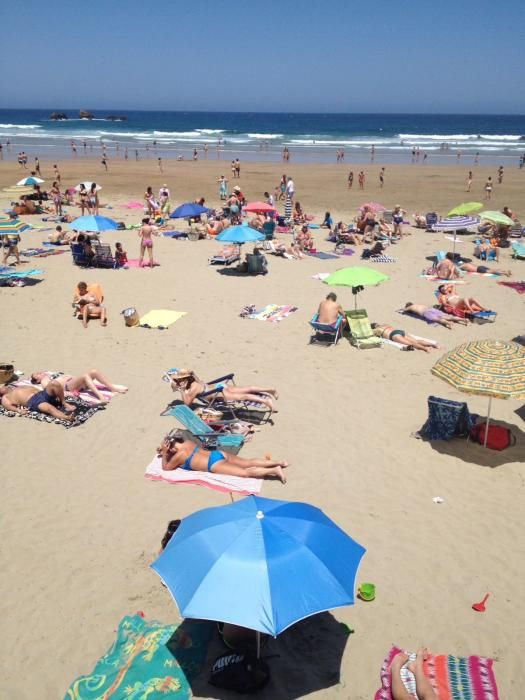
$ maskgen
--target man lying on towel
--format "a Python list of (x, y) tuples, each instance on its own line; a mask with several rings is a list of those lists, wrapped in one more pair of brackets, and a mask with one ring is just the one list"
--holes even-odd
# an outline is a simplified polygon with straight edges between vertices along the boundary
[(110, 383), (108, 379), (99, 371), (95, 369), (92, 369), (79, 376), (75, 376), (59, 373), (52, 373), (43, 371), (31, 373), (31, 384), (40, 384), (44, 390), (53, 381), (58, 382), (66, 393), (71, 393), (82, 391), (90, 391), (97, 398), (100, 403), (108, 403), (109, 399), (101, 392), (95, 383), (95, 380), (108, 389), (111, 393), (125, 393), (129, 389), (122, 385)]
[(436, 323), (445, 326), (450, 329), (452, 328), (452, 323), (457, 323), (467, 325), (467, 320), (459, 318), (432, 307), (428, 307), (422, 304), (415, 304), (411, 302), (406, 302), (404, 309), (407, 312), (418, 316), (430, 323)]
[(157, 450), (157, 454), (161, 457), (163, 470), (173, 470), (179, 468), (189, 471), (211, 472), (217, 474), (244, 477), (263, 478), (269, 476), (279, 478), (282, 483), (287, 483), (282, 469), (289, 466), (287, 461), (254, 458), (248, 459), (217, 450), (210, 451), (199, 447), (196, 443), (176, 434), (164, 439), (161, 446)]
[(72, 405), (65, 403), (64, 396), (64, 390), (61, 384), (56, 381), (50, 381), (44, 390), (40, 390), (35, 387), (28, 386), (16, 387), (8, 385), (0, 388), (1, 403), (4, 409), (24, 415), (31, 411), (40, 412), (65, 421), (72, 421), (76, 408)]

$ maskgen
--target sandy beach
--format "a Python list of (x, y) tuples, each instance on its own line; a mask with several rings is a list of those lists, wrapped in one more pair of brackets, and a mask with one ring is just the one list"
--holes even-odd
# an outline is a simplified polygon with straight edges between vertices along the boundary
[[(2, 310), (2, 361), (11, 361), (28, 376), (34, 370), (60, 370), (74, 375), (93, 367), (130, 389), (83, 425), (69, 430), (27, 419), (0, 417), (2, 444), (2, 553), (1, 612), (6, 651), (1, 660), (0, 681), (3, 698), (57, 700), (78, 675), (88, 672), (113, 641), (120, 618), (138, 610), (165, 623), (179, 622), (178, 608), (149, 565), (155, 558), (168, 521), (229, 500), (227, 496), (202, 487), (148, 481), (143, 474), (164, 434), (177, 425), (175, 419), (159, 415), (174, 397), (161, 375), (169, 367), (190, 367), (207, 380), (234, 371), (238, 384), (268, 384), (279, 388), (278, 414), (243, 449), (242, 456), (270, 455), (290, 461), (287, 484), (265, 481), (262, 496), (313, 503), (367, 549), (357, 580), (376, 584), (377, 599), (333, 611), (333, 618), (353, 629), (338, 660), (330, 644), (332, 630), (311, 620), (299, 643), (292, 629), (270, 643), (272, 683), (259, 697), (276, 700), (299, 697), (369, 700), (380, 685), (379, 670), (392, 643), (413, 650), (424, 644), (438, 653), (493, 656), (501, 700), (520, 699), (525, 678), (519, 650), (525, 648), (525, 561), (523, 540), (525, 431), (522, 401), (492, 401), (494, 420), (511, 428), (518, 444), (500, 453), (463, 440), (428, 443), (410, 436), (426, 421), (428, 395), (468, 401), (470, 411), (486, 416), (486, 398), (461, 395), (429, 372), (442, 353), (470, 339), (510, 339), (525, 332), (524, 297), (491, 278), (468, 276), (461, 290), (499, 313), (495, 324), (435, 328), (395, 312), (408, 301), (433, 305), (435, 284), (419, 276), (433, 253), (453, 247), (443, 235), (406, 228), (411, 234), (387, 251), (397, 262), (375, 266), (391, 280), (365, 290), (358, 298), (371, 319), (438, 341), (441, 351), (404, 353), (392, 347), (360, 352), (343, 339), (334, 349), (309, 345), (309, 320), (330, 289), (312, 276), (359, 263), (359, 255), (322, 261), (311, 256), (297, 262), (268, 255), (268, 276), (228, 276), (206, 262), (219, 246), (214, 240), (180, 241), (160, 237), (154, 241), (155, 269), (82, 270), (74, 266), (69, 253), (23, 263), (46, 271), (39, 285), (0, 290)], [(370, 165), (297, 165), (243, 162), (239, 184), (249, 201), (263, 199), (264, 190), (273, 191), (283, 171), (292, 176), (302, 208), (320, 224), (326, 210), (336, 220), (351, 221), (361, 203), (374, 200), (390, 208), (399, 203), (409, 214), (434, 210), (444, 215), (459, 202), (483, 200), (483, 185), (490, 174), (495, 181), (497, 167), (475, 167), (471, 193), (464, 191), (469, 164), (387, 166), (384, 189), (379, 188), (380, 161)], [(143, 213), (122, 207), (129, 199), (142, 201), (145, 188), (169, 184), (172, 205), (205, 196), (207, 206), (219, 206), (217, 178), (224, 173), (233, 187), (229, 161), (164, 162), (161, 175), (154, 157), (137, 162), (109, 159), (106, 173), (97, 159), (81, 158), (60, 161), (62, 185), (73, 186), (83, 179), (101, 183), (101, 215), (136, 224)], [(106, 329), (93, 321), (86, 330), (71, 314), (73, 288), (81, 280), (102, 284), (110, 321)], [(525, 222), (525, 170), (506, 168), (503, 185), (495, 185), (489, 210), (508, 206)], [(188, 314), (165, 331), (126, 327), (120, 312), (131, 305), (143, 314), (152, 309), (174, 309)], [(294, 304), (299, 310), (275, 325), (238, 317), (243, 305)], [(136, 230), (104, 233), (104, 243), (122, 242), (131, 259), (139, 256)], [(13, 160), (0, 162), (0, 189), (27, 175)], [(498, 266), (512, 271), (512, 281), (525, 280), (524, 264), (502, 249)], [(194, 687), (195, 697), (221, 697), (206, 683), (209, 664)], [(40, 244), (50, 232), (24, 231), (20, 248)], [(313, 231), (317, 250), (333, 251), (323, 230)], [(50, 188), (53, 178), (52, 161), (41, 159), (42, 176)], [(353, 308), (351, 289), (335, 289), (344, 308)], [(458, 243), (458, 251), (472, 259), (472, 235)], [(484, 615), (470, 608), (490, 592)], [(209, 661), (222, 651), (216, 639), (209, 648)], [(365, 191), (358, 191), (358, 170), (366, 172)], [(354, 188), (347, 189), (348, 170), (354, 169)], [(21, 219), (46, 227), (40, 216)], [(10, 198), (0, 191), (0, 203), (5, 210)]]

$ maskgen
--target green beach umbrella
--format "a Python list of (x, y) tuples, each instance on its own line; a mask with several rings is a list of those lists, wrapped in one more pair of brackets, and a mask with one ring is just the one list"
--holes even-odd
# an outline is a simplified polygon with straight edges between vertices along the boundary
[(347, 286), (352, 287), (352, 292), (355, 297), (355, 308), (357, 308), (357, 294), (366, 286), (375, 286), (390, 279), (388, 276), (374, 269), (362, 267), (347, 267), (336, 271), (322, 281), (329, 286)]
[(458, 205), (448, 212), (447, 217), (451, 216), (462, 215), (467, 215), (478, 211), (483, 208), (483, 204), (478, 202), (467, 202)]
[(511, 218), (502, 213), (498, 211), (484, 211), (479, 214), (479, 216), (481, 219), (489, 221), (492, 223), (506, 225), (511, 226), (514, 222)]

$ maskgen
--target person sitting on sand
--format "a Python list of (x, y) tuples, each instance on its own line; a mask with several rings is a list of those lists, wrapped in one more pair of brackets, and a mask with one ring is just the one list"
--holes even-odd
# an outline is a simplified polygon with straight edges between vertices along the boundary
[(433, 342), (421, 339), (417, 339), (404, 331), (400, 329), (396, 329), (392, 326), (385, 324), (372, 323), (371, 326), (376, 336), (401, 344), (407, 347), (407, 349), (418, 349), (426, 352), (430, 352), (430, 349), (439, 349), (439, 346)]
[(300, 231), (296, 237), (296, 243), (300, 250), (304, 252), (308, 252), (310, 250), (314, 247), (314, 240), (312, 235), (309, 230), (308, 226), (306, 224), (301, 227)]
[(0, 387), (1, 404), (5, 410), (15, 412), (21, 415), (25, 415), (30, 411), (40, 412), (65, 421), (71, 421), (76, 407), (64, 402), (64, 389), (58, 381), (50, 381), (44, 390), (29, 386), (17, 386), (9, 385)]
[(85, 390), (89, 391), (95, 395), (99, 403), (108, 403), (109, 399), (101, 392), (95, 381), (113, 393), (126, 393), (128, 390), (126, 386), (111, 383), (101, 372), (96, 369), (91, 369), (81, 375), (76, 376), (59, 373), (54, 373), (42, 371), (33, 372), (30, 378), (32, 384), (37, 384), (41, 385), (43, 389), (47, 388), (51, 382), (58, 382), (62, 387), (65, 394), (79, 395), (78, 393)]
[(107, 318), (106, 309), (101, 300), (96, 295), (89, 291), (86, 282), (79, 282), (77, 286), (77, 292), (74, 297), (73, 303), (81, 314), (84, 328), (87, 327), (89, 318), (99, 318), (102, 326), (107, 326)]
[(421, 229), (426, 229), (427, 225), (427, 221), (425, 215), (421, 214), (417, 211), (414, 215), (414, 227)]
[(195, 471), (249, 478), (278, 477), (284, 485), (287, 481), (282, 470), (290, 465), (285, 461), (266, 458), (254, 458), (248, 459), (217, 450), (206, 450), (190, 440), (186, 440), (181, 436), (175, 435), (166, 437), (157, 451), (162, 461), (162, 469), (169, 471), (179, 468), (189, 471)]
[(457, 293), (454, 284), (443, 284), (438, 287), (439, 295), (438, 300), (440, 305), (452, 307), (462, 312), (471, 313), (475, 313), (489, 310), (484, 307), (475, 299), (471, 297), (467, 298), (461, 298)]
[[(423, 663), (428, 656), (428, 650), (421, 648), (417, 653), (415, 662), (412, 662), (407, 665), (408, 670), (415, 676), (417, 700), (439, 700), (424, 672), (424, 667)], [(401, 676), (401, 669), (406, 665), (409, 660), (408, 655), (400, 651), (393, 659), (390, 666), (391, 680), (391, 689), (393, 700), (414, 700), (414, 696), (407, 691)]]
[(324, 218), (324, 219), (320, 226), (322, 228), (327, 228), (331, 230), (331, 229), (333, 225), (333, 220), (331, 216), (330, 212), (326, 212)]
[(340, 243), (351, 243), (355, 245), (363, 245), (363, 238), (358, 229), (349, 229), (341, 220), (337, 225), (335, 231), (336, 236), (336, 240)]
[(430, 323), (437, 323), (446, 327), (452, 330), (452, 323), (457, 323), (467, 325), (467, 320), (447, 314), (440, 310), (420, 304), (415, 304), (411, 302), (406, 302), (404, 309), (407, 312), (418, 316)]
[(216, 395), (227, 401), (251, 401), (263, 404), (269, 408), (272, 412), (276, 412), (273, 402), (268, 396), (278, 399), (278, 393), (275, 388), (250, 385), (252, 386), (241, 387), (229, 384), (230, 385), (219, 383), (207, 384), (197, 377), (192, 370), (182, 369), (175, 374), (170, 375), (170, 380), (173, 391), (180, 391), (184, 404), (190, 406), (199, 394), (215, 389), (219, 389)]
[(318, 323), (335, 326), (339, 318), (343, 318), (343, 326), (346, 322), (346, 318), (345, 313), (341, 305), (337, 301), (337, 297), (335, 293), (332, 292), (327, 295), (325, 300), (321, 301), (318, 310)]

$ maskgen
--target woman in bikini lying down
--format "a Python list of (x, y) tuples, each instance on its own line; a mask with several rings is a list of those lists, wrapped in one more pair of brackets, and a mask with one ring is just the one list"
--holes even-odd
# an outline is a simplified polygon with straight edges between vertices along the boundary
[(252, 477), (256, 478), (277, 477), (284, 484), (286, 480), (282, 469), (289, 466), (288, 462), (263, 458), (255, 458), (247, 459), (217, 450), (210, 451), (199, 447), (194, 441), (186, 440), (180, 436), (175, 435), (166, 437), (161, 445), (157, 450), (157, 454), (162, 458), (162, 470), (173, 470), (179, 468), (190, 471), (197, 471), (241, 477)]
[(439, 347), (436, 343), (429, 341), (415, 338), (404, 331), (385, 324), (372, 323), (371, 326), (375, 335), (380, 337), (400, 344), (406, 346), (406, 349), (418, 349), (426, 352), (430, 352), (430, 349), (439, 349)]
[(223, 398), (227, 401), (251, 401), (260, 403), (266, 406), (273, 412), (277, 412), (274, 406), (272, 399), (278, 399), (278, 393), (275, 388), (267, 387), (262, 387), (253, 385), (244, 387), (222, 384), (221, 383), (208, 385), (196, 376), (192, 370), (180, 370), (175, 374), (169, 376), (173, 391), (180, 391), (184, 404), (190, 406), (199, 394), (215, 389), (221, 389), (216, 395)]

